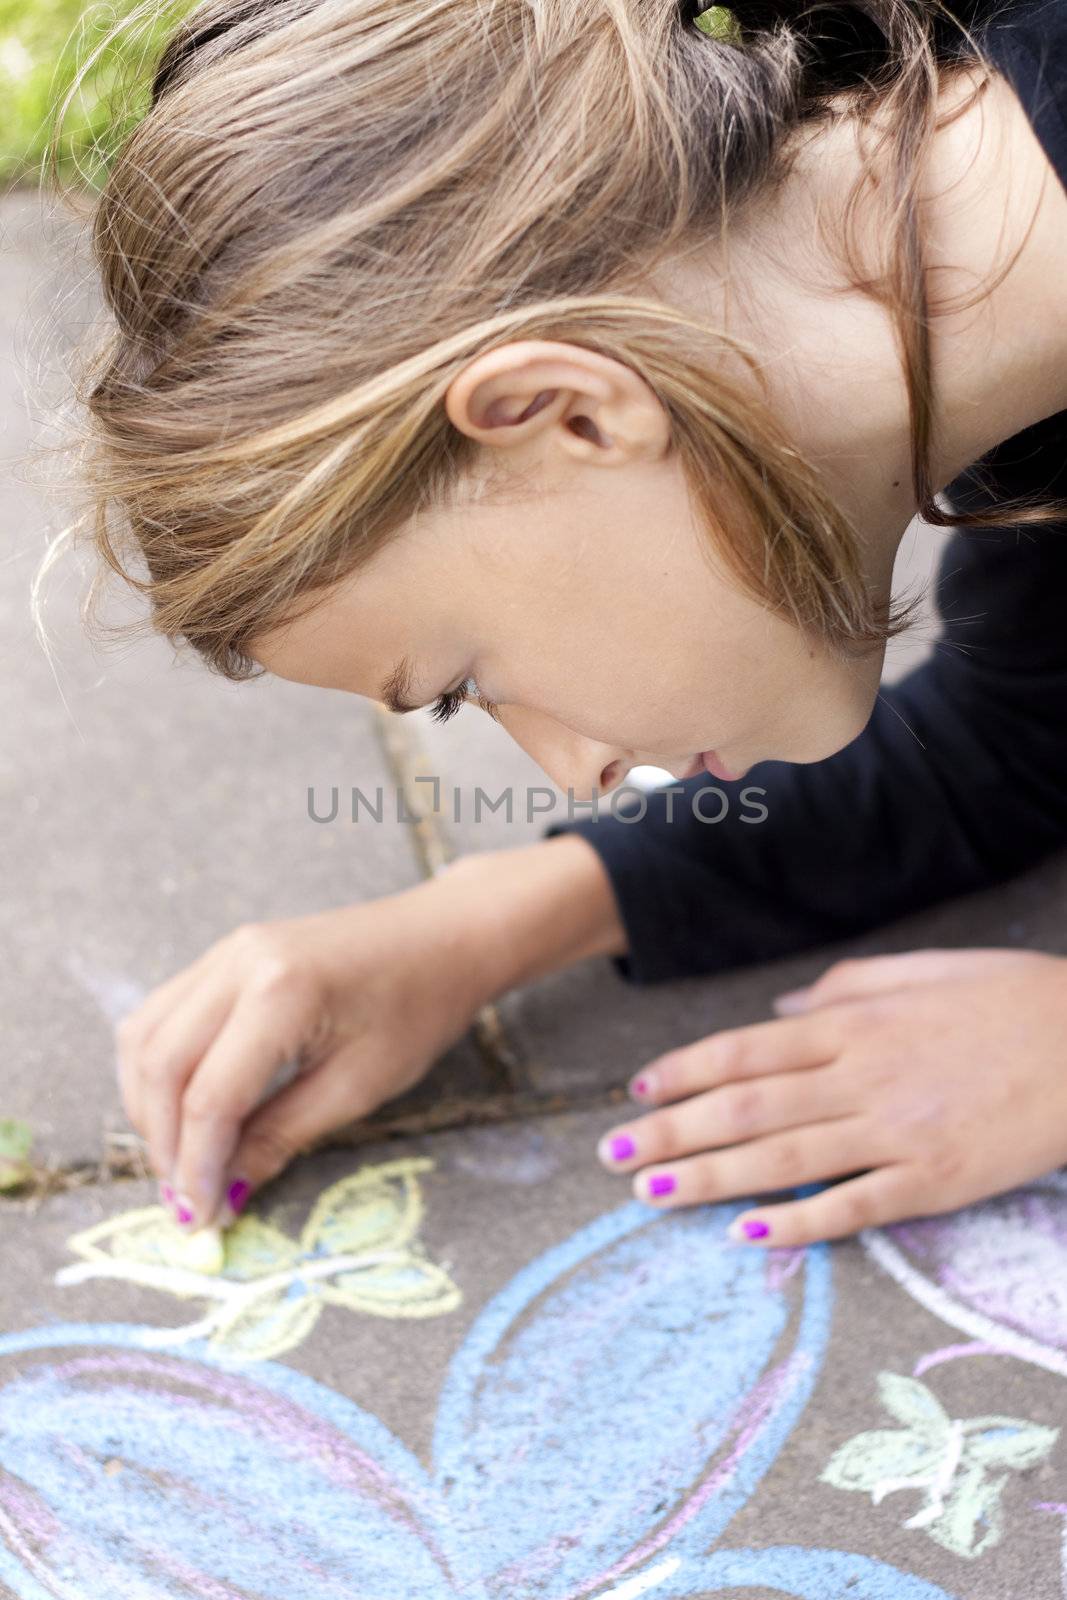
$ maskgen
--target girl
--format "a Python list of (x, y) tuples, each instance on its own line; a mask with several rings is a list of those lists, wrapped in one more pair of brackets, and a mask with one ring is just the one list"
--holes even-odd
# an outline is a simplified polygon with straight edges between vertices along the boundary
[[(373, 905), (238, 930), (151, 994), (119, 1030), (123, 1099), (182, 1222), (224, 1221), (305, 1144), (411, 1086), (489, 997), (572, 961), (607, 954), (637, 983), (781, 956), (1007, 876), (1067, 840), (1065, 447), (1067, 435), (1067, 4), (1052, 0), (951, 14), (933, 0), (794, 6), (758, 0), (704, 14), (661, 0), (204, 0), (166, 46), (145, 115), (117, 155), (95, 216), (94, 245), (116, 333), (91, 377), (93, 528), (104, 559), (149, 595), (153, 625), (235, 679), (261, 670), (445, 715), (475, 698), (578, 800), (609, 791), (638, 762), (675, 774), (639, 823), (592, 817), (529, 848), (463, 859), (436, 880)], [(974, 1201), (1067, 1161), (1067, 967), (1037, 952), (961, 949), (838, 963), (771, 1021), (699, 1039), (654, 1061), (630, 1085), (639, 1110), (599, 1147), (640, 1198), (668, 1207), (844, 1179), (741, 1216), (739, 1237), (792, 1246)], [(900, 684), (878, 695), (885, 644), (910, 617), (889, 595), (896, 547), (915, 512), (956, 532), (939, 575), (947, 643)], [(683, 799), (709, 775), (762, 788), (765, 821), (708, 828)], [(301, 1074), (263, 1100), (278, 1064), (297, 1057)]]

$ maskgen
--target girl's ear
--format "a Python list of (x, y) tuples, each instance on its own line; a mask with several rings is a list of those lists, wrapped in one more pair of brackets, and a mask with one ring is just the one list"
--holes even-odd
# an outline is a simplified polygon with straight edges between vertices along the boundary
[(508, 449), (537, 440), (539, 447), (563, 451), (569, 458), (604, 466), (663, 457), (670, 445), (670, 422), (665, 409), (646, 382), (623, 363), (580, 346), (558, 342), (529, 340), (503, 345), (476, 358), (453, 380), (445, 396), (446, 413), (455, 427), (480, 443)]

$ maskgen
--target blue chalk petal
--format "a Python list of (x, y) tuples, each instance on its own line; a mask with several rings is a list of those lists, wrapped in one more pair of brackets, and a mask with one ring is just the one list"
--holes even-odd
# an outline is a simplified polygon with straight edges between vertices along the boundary
[[(751, 1492), (774, 1458), (809, 1396), (824, 1353), (831, 1309), (828, 1247), (809, 1248), (804, 1270), (777, 1290), (767, 1286), (767, 1254), (726, 1243), (726, 1229), (740, 1204), (657, 1212), (636, 1200), (606, 1215), (530, 1264), (483, 1310), (454, 1359), (444, 1386), (433, 1447), (436, 1480), (461, 1539), (466, 1579), (482, 1581), (491, 1596), (562, 1600), (595, 1581), (620, 1576), (635, 1551), (674, 1521), (663, 1555), (704, 1552)], [(789, 1361), (791, 1380), (768, 1397), (760, 1426), (731, 1469), (724, 1468), (758, 1384)], [(711, 1490), (700, 1488), (718, 1467), (723, 1479)]]
[(847, 1596), (847, 1600), (953, 1600), (953, 1596), (932, 1583), (865, 1556), (850, 1553), (793, 1546), (784, 1546), (753, 1550), (720, 1551), (702, 1559), (684, 1562), (674, 1575), (649, 1593), (656, 1600), (689, 1600), (697, 1593), (712, 1595), (727, 1590), (732, 1595), (747, 1588), (777, 1591), (793, 1600), (828, 1600), (832, 1596)]
[(27, 1362), (0, 1390), (0, 1506), (23, 1549), (0, 1536), (0, 1578), (20, 1600), (37, 1600), (43, 1591), (34, 1570), (70, 1592), (186, 1597), (199, 1579), (279, 1600), (350, 1600), (352, 1593), (373, 1600), (416, 1592), (427, 1600), (453, 1600), (440, 1503), (421, 1466), (375, 1417), (298, 1374), (265, 1362), (255, 1365), (253, 1378), (211, 1362), (137, 1347), (138, 1328), (61, 1326), (0, 1338), (0, 1357), (51, 1347), (49, 1362)]

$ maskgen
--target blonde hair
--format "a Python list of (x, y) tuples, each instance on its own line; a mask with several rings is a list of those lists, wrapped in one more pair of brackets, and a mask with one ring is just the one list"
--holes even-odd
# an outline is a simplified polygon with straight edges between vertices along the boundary
[[(722, 333), (635, 289), (658, 260), (722, 230), (734, 210), (780, 182), (789, 170), (789, 136), (842, 89), (852, 90), (861, 119), (877, 110), (887, 123), (891, 249), (884, 281), (864, 287), (893, 311), (910, 399), (914, 493), (922, 514), (937, 525), (1002, 522), (1004, 511), (959, 514), (935, 504), (928, 465), (934, 412), (917, 188), (941, 77), (955, 58), (945, 40), (958, 32), (974, 62), (979, 49), (964, 26), (934, 0), (879, 0), (798, 8), (739, 0), (740, 46), (706, 37), (675, 0), (203, 0), (168, 41), (154, 75), (149, 109), (117, 152), (94, 211), (93, 248), (114, 330), (89, 367), (84, 396), (90, 430), (81, 465), (93, 495), (83, 523), (107, 565), (149, 596), (152, 627), (191, 644), (213, 669), (235, 679), (253, 674), (249, 643), (355, 570), (418, 511), (456, 500), (477, 444), (451, 425), (442, 402), (450, 383), (477, 354), (516, 339), (566, 340), (624, 362), (647, 382), (668, 412), (680, 462), (707, 529), (745, 590), (842, 654), (866, 650), (907, 627), (915, 607), (875, 602), (864, 580), (857, 533), (762, 405), (692, 352), (715, 341), (752, 360)], [(1016, 520), (1046, 520), (1060, 510), (1019, 502)], [(143, 578), (122, 559), (127, 551), (144, 561)]]

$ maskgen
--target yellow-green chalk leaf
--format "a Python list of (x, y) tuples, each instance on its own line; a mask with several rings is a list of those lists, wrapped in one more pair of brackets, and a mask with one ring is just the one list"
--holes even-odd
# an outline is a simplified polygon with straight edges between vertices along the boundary
[(330, 1255), (353, 1254), (376, 1250), (404, 1248), (415, 1236), (423, 1216), (422, 1194), (415, 1176), (432, 1165), (430, 1159), (409, 1157), (365, 1168), (335, 1183), (320, 1196), (303, 1229), (300, 1241), (306, 1250), (319, 1249)]
[(411, 1255), (405, 1260), (394, 1264), (382, 1263), (357, 1271), (344, 1272), (322, 1288), (322, 1297), (334, 1304), (346, 1306), (351, 1310), (397, 1318), (421, 1318), (441, 1315), (456, 1308), (462, 1301), (461, 1291), (441, 1267), (422, 1257)]

